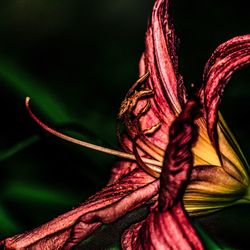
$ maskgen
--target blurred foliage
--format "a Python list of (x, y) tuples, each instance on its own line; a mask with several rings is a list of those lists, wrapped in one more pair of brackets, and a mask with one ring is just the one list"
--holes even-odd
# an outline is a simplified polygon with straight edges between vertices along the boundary
[[(35, 113), (50, 125), (71, 133), (76, 132), (75, 136), (116, 148), (115, 124), (116, 114), (120, 103), (131, 85), (137, 78), (137, 64), (144, 47), (144, 35), (153, 0), (110, 0), (98, 1), (62, 0), (58, 1), (38, 0), (10, 0), (0, 2), (0, 88), (1, 92), (0, 169), (0, 238), (32, 228), (71, 208), (82, 201), (105, 185), (109, 177), (110, 168), (114, 162), (114, 158), (69, 144), (45, 133), (29, 118), (24, 107), (25, 96), (31, 96), (31, 106)], [(180, 52), (180, 66), (187, 86), (191, 83), (201, 84), (203, 66), (215, 47), (233, 36), (249, 33), (250, 24), (246, 1), (240, 0), (236, 2), (211, 1), (186, 1), (176, 0), (172, 5), (176, 29), (181, 41)], [(250, 227), (249, 218), (250, 214), (249, 207), (237, 206), (213, 215), (198, 219), (199, 223), (198, 230), (208, 249), (244, 249)], [(250, 137), (249, 131), (250, 121), (246, 112), (249, 108), (249, 68), (235, 74), (226, 90), (222, 105), (223, 114), (239, 141), (247, 158), (250, 157), (249, 143)], [(115, 244), (110, 248), (117, 249)]]

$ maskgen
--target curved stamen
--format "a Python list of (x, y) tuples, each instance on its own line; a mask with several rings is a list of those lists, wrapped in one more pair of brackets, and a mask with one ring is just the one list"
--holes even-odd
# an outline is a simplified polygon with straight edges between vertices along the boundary
[[(31, 118), (40, 126), (45, 130), (50, 133), (62, 139), (81, 146), (101, 152), (127, 159), (135, 161), (137, 160), (135, 156), (135, 155), (116, 150), (107, 148), (80, 140), (69, 136), (55, 130), (56, 129), (51, 128), (40, 120), (31, 110), (29, 105), (30, 101), (30, 97), (26, 97), (25, 104)], [(162, 162), (155, 160), (142, 157), (141, 160), (145, 163), (161, 167), (162, 166)]]
[(145, 171), (152, 176), (157, 178), (159, 177), (161, 172), (161, 167), (163, 166), (157, 167), (159, 166), (154, 166), (145, 164), (144, 160), (143, 162), (143, 157), (141, 157), (137, 149), (137, 145), (136, 140), (139, 138), (135, 138), (133, 142), (133, 151), (136, 158), (137, 162), (144, 171)]

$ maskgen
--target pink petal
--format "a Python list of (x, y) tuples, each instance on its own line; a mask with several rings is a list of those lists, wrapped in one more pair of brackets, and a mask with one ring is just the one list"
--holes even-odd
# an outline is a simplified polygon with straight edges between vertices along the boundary
[(200, 94), (203, 100), (205, 108), (207, 121), (208, 133), (211, 141), (216, 148), (218, 155), (219, 155), (218, 135), (216, 127), (218, 119), (218, 106), (221, 100), (222, 95), (225, 87), (234, 72), (239, 69), (250, 64), (250, 35), (245, 35), (236, 37), (224, 43), (217, 48), (208, 61), (206, 65), (204, 73), (203, 88)]
[(68, 249), (90, 234), (104, 223), (107, 223), (116, 219), (132, 209), (138, 207), (148, 201), (158, 193), (158, 181), (148, 175), (139, 169), (136, 169), (117, 182), (104, 188), (103, 190), (89, 198), (85, 203), (39, 227), (31, 231), (8, 238), (1, 242), (5, 247), (7, 249), (20, 249), (24, 248), (39, 249), (61, 249), (66, 241), (65, 249)]

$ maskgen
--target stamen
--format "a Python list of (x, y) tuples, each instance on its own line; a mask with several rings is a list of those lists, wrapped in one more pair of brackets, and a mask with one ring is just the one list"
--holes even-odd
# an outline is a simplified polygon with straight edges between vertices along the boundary
[[(137, 145), (145, 152), (149, 155), (157, 160), (157, 161), (162, 162), (163, 162), (164, 153), (163, 155), (158, 152), (157, 152), (157, 149), (156, 146), (151, 143), (147, 138), (143, 138), (144, 135), (139, 135), (135, 140)], [(160, 149), (158, 150), (159, 151)]]
[[(31, 118), (40, 126), (45, 130), (50, 133), (62, 139), (81, 146), (91, 149), (101, 152), (127, 159), (135, 161), (137, 160), (135, 156), (135, 155), (116, 150), (107, 148), (80, 140), (69, 136), (55, 130), (44, 123), (32, 112), (29, 105), (30, 101), (30, 97), (26, 97), (25, 104)], [(145, 163), (161, 167), (162, 166), (162, 162), (155, 160), (142, 157), (141, 160)]]
[(159, 167), (150, 165), (146, 165), (143, 159), (144, 158), (140, 156), (136, 146), (137, 144), (136, 145), (136, 141), (137, 140), (133, 141), (133, 151), (136, 158), (137, 162), (144, 171), (145, 171), (152, 176), (157, 178), (159, 177), (161, 172), (161, 167), (163, 166)]

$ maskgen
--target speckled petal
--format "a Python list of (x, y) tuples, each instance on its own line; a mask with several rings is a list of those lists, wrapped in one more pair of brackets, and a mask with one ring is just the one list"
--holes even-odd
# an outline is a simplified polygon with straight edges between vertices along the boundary
[[(106, 215), (109, 215), (110, 221), (119, 217), (134, 208), (138, 207), (153, 197), (158, 191), (158, 181), (148, 175), (139, 169), (136, 169), (115, 183), (104, 188), (104, 189), (88, 199), (85, 203), (74, 209), (31, 231), (5, 239), (2, 243), (6, 249), (61, 249), (66, 241), (65, 249), (71, 249), (67, 246), (72, 246), (72, 238), (75, 244), (79, 243), (76, 239), (82, 240), (84, 235), (86, 237), (95, 230), (102, 225), (103, 222), (108, 222)], [(86, 219), (92, 221), (91, 216), (97, 218), (99, 215), (100, 220), (97, 219), (90, 223), (85, 227), (81, 227), (82, 223)], [(81, 237), (77, 238), (79, 234)]]

